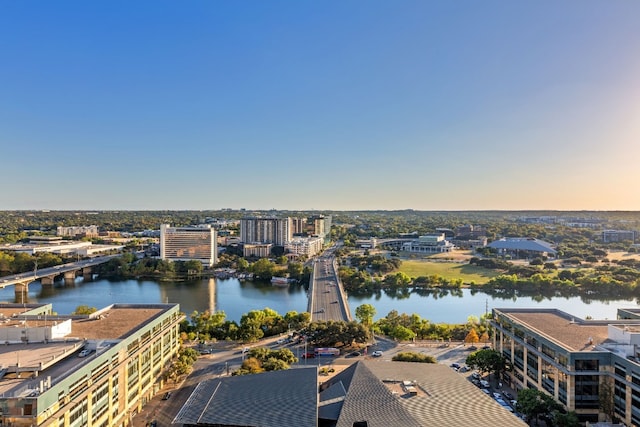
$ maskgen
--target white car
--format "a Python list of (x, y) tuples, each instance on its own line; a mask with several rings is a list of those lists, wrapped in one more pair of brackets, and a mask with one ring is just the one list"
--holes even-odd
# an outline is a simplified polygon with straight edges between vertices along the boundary
[(78, 357), (82, 358), (88, 356), (91, 352), (91, 350), (87, 349), (83, 349), (78, 355)]
[(382, 351), (374, 351), (372, 354), (373, 357), (381, 357), (383, 355)]

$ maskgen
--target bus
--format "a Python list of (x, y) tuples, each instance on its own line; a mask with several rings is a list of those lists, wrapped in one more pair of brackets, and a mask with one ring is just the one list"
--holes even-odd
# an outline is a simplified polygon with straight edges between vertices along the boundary
[(319, 357), (324, 356), (338, 356), (340, 355), (340, 351), (336, 348), (316, 348), (314, 351), (315, 355)]

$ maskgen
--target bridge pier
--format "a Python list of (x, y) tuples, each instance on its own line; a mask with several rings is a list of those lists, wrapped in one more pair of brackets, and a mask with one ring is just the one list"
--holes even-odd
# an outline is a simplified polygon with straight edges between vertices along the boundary
[(46, 276), (41, 278), (40, 280), (43, 287), (52, 287), (54, 284), (54, 280), (55, 276), (53, 275), (51, 276)]
[(21, 304), (28, 302), (28, 284), (31, 282), (24, 282), (20, 283), (15, 283), (14, 287), (15, 293), (15, 297), (16, 303)]
[(82, 270), (82, 274), (84, 282), (85, 281), (89, 281), (93, 279), (92, 270), (92, 268), (90, 267), (84, 267)]
[(64, 273), (64, 282), (65, 286), (73, 286), (75, 283), (76, 272), (74, 271), (69, 271)]

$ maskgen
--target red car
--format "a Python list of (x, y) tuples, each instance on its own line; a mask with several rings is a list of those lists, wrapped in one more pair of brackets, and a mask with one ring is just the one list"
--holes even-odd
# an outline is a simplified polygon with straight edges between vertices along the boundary
[(315, 353), (313, 352), (308, 352), (304, 354), (301, 356), (304, 358), (315, 358)]

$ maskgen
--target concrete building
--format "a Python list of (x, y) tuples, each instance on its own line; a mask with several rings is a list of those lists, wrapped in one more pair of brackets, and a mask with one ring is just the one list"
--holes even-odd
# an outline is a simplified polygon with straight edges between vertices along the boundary
[(292, 223), (291, 218), (257, 218), (243, 218), (240, 222), (240, 238), (243, 243), (271, 243), (278, 246), (283, 246), (292, 239)]
[(611, 407), (612, 415), (627, 425), (640, 425), (640, 309), (618, 310), (618, 320), (582, 320), (562, 311), (553, 309), (494, 309), (492, 324), (495, 328), (494, 347), (504, 355), (514, 368), (506, 373), (503, 382), (509, 383), (513, 389), (534, 388), (549, 394), (569, 410), (575, 411), (583, 422), (605, 421), (606, 415), (602, 408), (606, 406)]
[(10, 251), (34, 255), (38, 253), (73, 254), (77, 254), (81, 256), (85, 256), (100, 253), (119, 251), (125, 246), (121, 245), (94, 245), (90, 242), (78, 241), (60, 241), (49, 244), (26, 244), (0, 245), (0, 250)]
[(372, 249), (377, 247), (378, 245), (378, 239), (374, 237), (370, 237), (372, 238), (364, 239), (357, 239), (355, 243), (356, 247), (361, 248), (368, 249)]
[(217, 247), (216, 230), (209, 225), (205, 225), (196, 227), (172, 227), (167, 224), (162, 224), (160, 230), (160, 257), (164, 260), (183, 261), (196, 260), (201, 262), (205, 265), (211, 267), (217, 262)]
[(78, 236), (87, 237), (97, 237), (99, 233), (97, 225), (91, 225), (89, 226), (72, 226), (68, 227), (58, 226), (57, 229), (57, 235), (60, 236), (74, 237)]
[(635, 243), (635, 239), (636, 235), (635, 231), (629, 230), (603, 230), (601, 234), (602, 241), (606, 243), (626, 241), (631, 241), (629, 242)]
[(0, 338), (6, 344), (0, 348), (2, 372), (0, 379), (0, 424), (9, 426), (78, 427), (123, 427), (131, 425), (131, 419), (161, 387), (161, 374), (179, 347), (179, 324), (184, 319), (177, 304), (112, 305), (90, 315), (76, 316), (53, 315), (51, 304), (36, 305), (0, 304)]
[(444, 234), (438, 233), (440, 234), (431, 234), (418, 237), (418, 239), (403, 243), (402, 248), (403, 251), (418, 253), (435, 253), (450, 252), (456, 247), (444, 238)]
[(303, 255), (309, 257), (311, 257), (321, 252), (323, 248), (324, 239), (321, 237), (296, 237), (291, 240), (285, 244), (285, 251), (294, 255), (299, 256)]
[(271, 251), (274, 245), (270, 243), (248, 243), (243, 245), (243, 257), (248, 258), (246, 257), (251, 257), (266, 258), (271, 256)]

